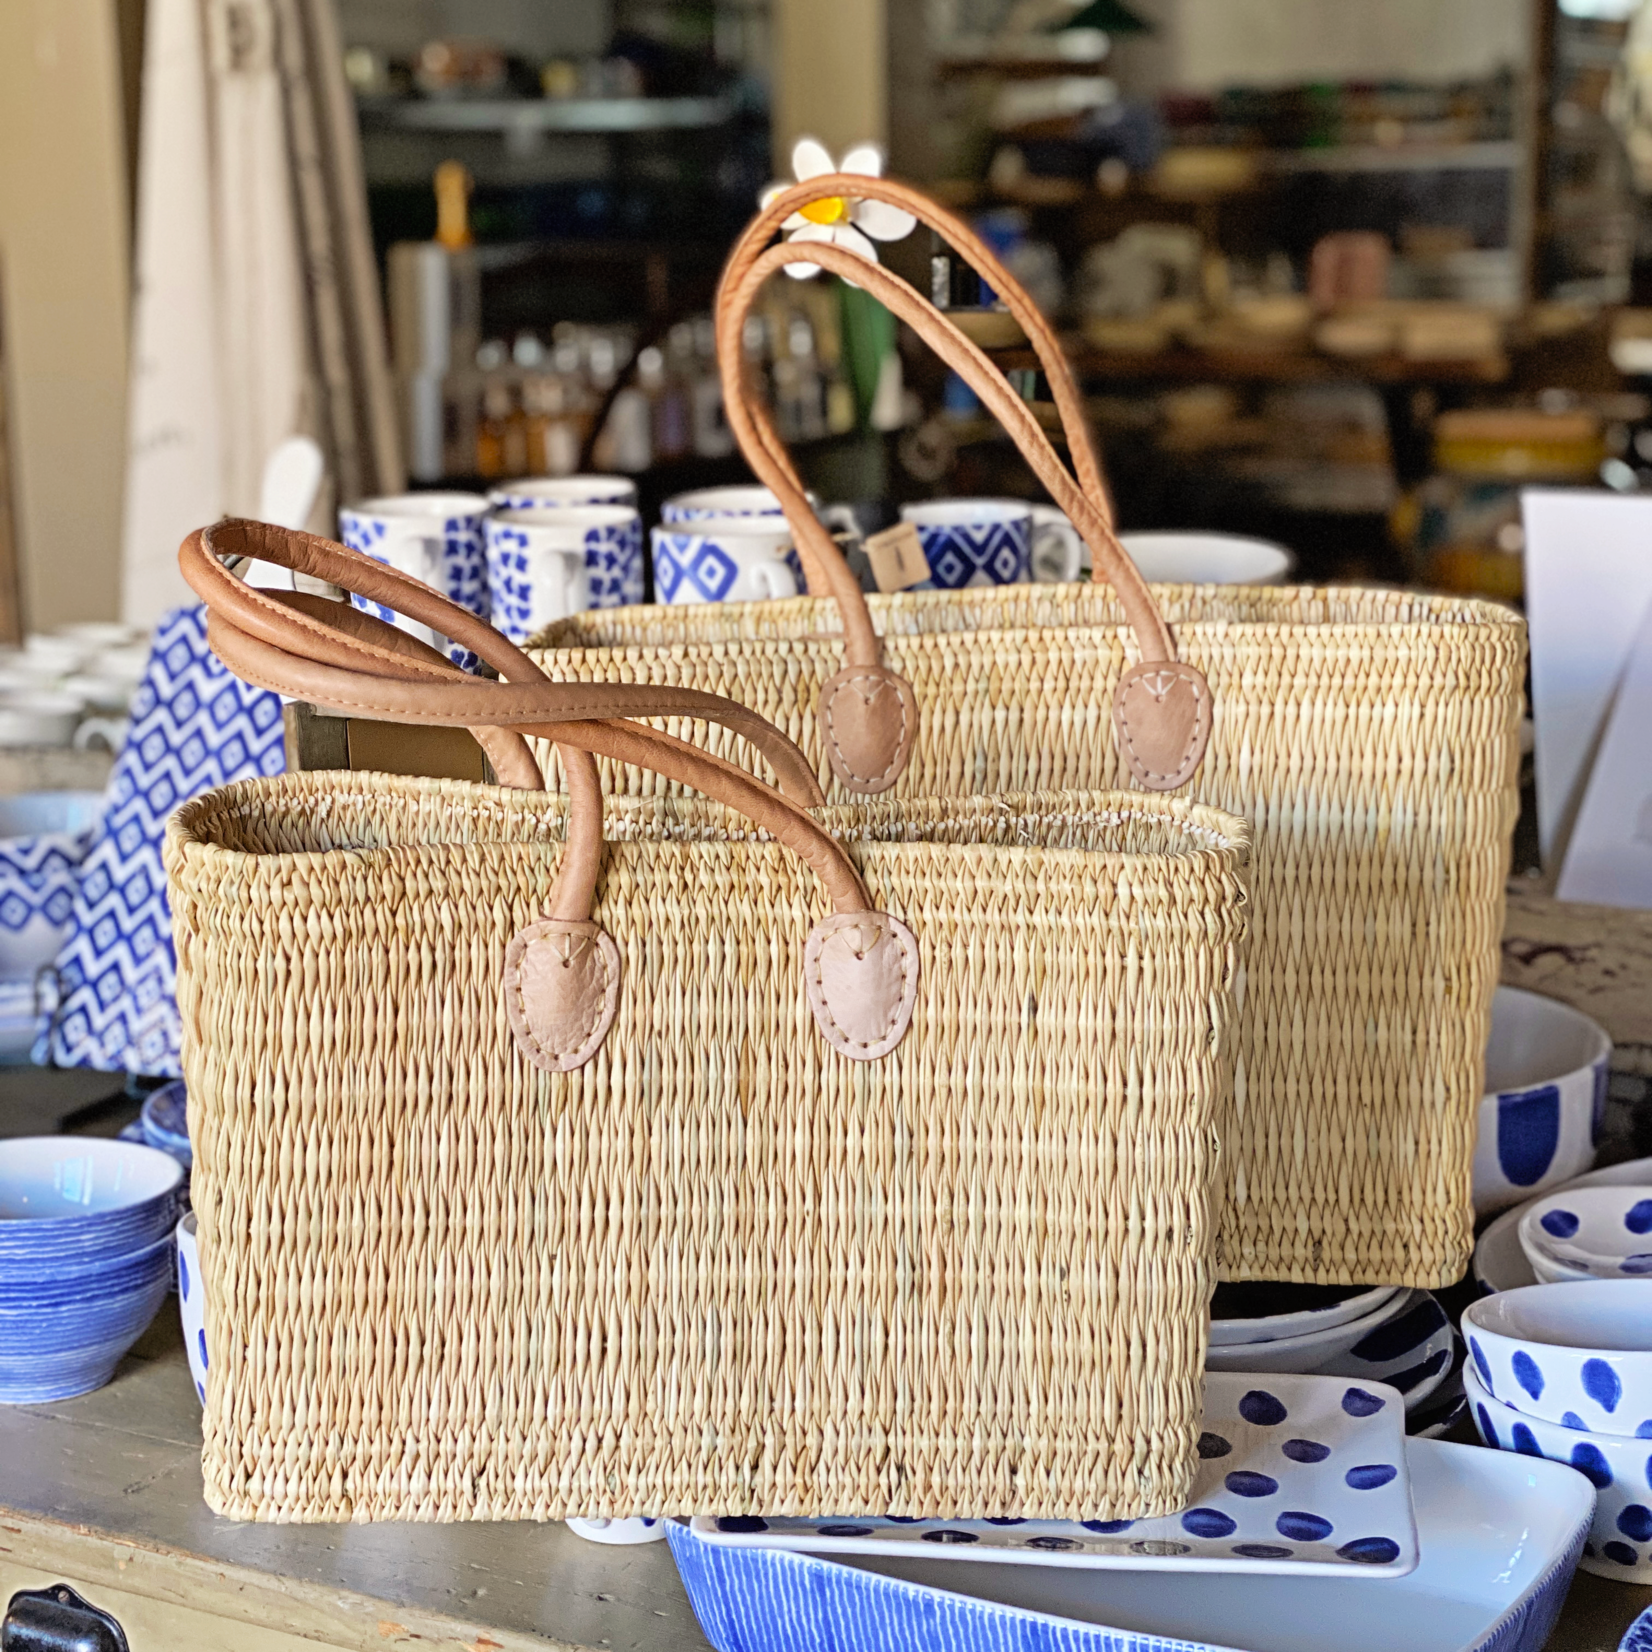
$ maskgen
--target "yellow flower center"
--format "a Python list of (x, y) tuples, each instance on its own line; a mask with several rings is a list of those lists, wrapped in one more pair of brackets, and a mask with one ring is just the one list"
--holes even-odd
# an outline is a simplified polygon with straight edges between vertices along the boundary
[(821, 225), (828, 225), (842, 220), (848, 216), (848, 201), (841, 197), (827, 197), (804, 206), (800, 209), (801, 215), (813, 223)]

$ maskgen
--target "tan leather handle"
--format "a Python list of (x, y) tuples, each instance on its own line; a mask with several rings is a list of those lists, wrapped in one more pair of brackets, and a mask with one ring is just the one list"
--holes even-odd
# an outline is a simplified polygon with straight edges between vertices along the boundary
[[(718, 308), (721, 312), (725, 290), (763, 250), (788, 217), (808, 205), (825, 198), (874, 199), (898, 207), (943, 236), (990, 284), (1023, 329), (1046, 374), (1068, 442), (1078, 482), (1111, 523), (1111, 507), (1077, 383), (1060, 342), (1024, 288), (969, 225), (917, 189), (893, 179), (848, 173), (813, 178), (782, 190), (765, 203), (732, 248), (719, 283)], [(759, 402), (758, 409), (773, 445), (772, 450), (789, 470), (791, 461)], [(811, 263), (825, 263), (813, 257), (823, 244), (811, 242), (803, 256)], [(721, 318), (719, 313), (719, 353), (726, 375), (729, 356), (723, 352)], [(810, 581), (811, 592), (825, 595), (831, 586)], [(1095, 578), (1103, 578), (1103, 558), (1097, 556)], [(799, 262), (796, 252), (786, 263)], [(725, 399), (730, 385), (724, 376)]]
[[(602, 800), (593, 753), (649, 768), (726, 803), (801, 857), (822, 880), (835, 910), (810, 935), (804, 966), (811, 1006), (829, 1042), (852, 1059), (876, 1059), (900, 1043), (915, 1003), (917, 943), (897, 920), (874, 909), (848, 852), (806, 812), (823, 798), (803, 755), (782, 733), (747, 709), (716, 696), (653, 685), (554, 683), (504, 637), (418, 581), (330, 541), (269, 525), (231, 520), (188, 536), (179, 550), (184, 577), (209, 608), (208, 641), (229, 668), (247, 681), (342, 712), (411, 723), (469, 727), (483, 741), (504, 784), (536, 790), (543, 784), (524, 736), (556, 742), (568, 777), (567, 841), (545, 916), (517, 935), (506, 955), (505, 1005), (519, 1048), (536, 1066), (570, 1071), (595, 1055), (616, 1012), (620, 963), (616, 945), (592, 920), (602, 853)], [(232, 576), (224, 563), (250, 557), (306, 572), (416, 619), (462, 644), (515, 680), (493, 682), (469, 676), (433, 648), (346, 604), (291, 593), (254, 590)], [(722, 723), (758, 745), (801, 802), (682, 740), (626, 719), (627, 715), (685, 714)]]
[(1046, 367), (1080, 481), (1073, 478), (1025, 405), (978, 347), (899, 277), (845, 248), (810, 241), (806, 258), (864, 287), (909, 325), (978, 392), (1019, 446), (1040, 479), (1092, 549), (1097, 577), (1111, 579), (1138, 643), (1139, 662), (1121, 677), (1114, 704), (1115, 736), (1130, 772), (1149, 789), (1168, 790), (1185, 783), (1199, 765), (1211, 726), (1211, 699), (1203, 674), (1178, 661), (1173, 635), (1115, 532), (1078, 391), (1058, 340), (1022, 289), (970, 229), (913, 189), (890, 180), (834, 175), (786, 189), (761, 211), (731, 253), (718, 292), (717, 330), (728, 420), (753, 470), (781, 498), (813, 590), (830, 592), (843, 614), (847, 667), (822, 686), (820, 712), (828, 759), (843, 784), (859, 791), (883, 791), (899, 776), (910, 750), (918, 711), (910, 687), (886, 668), (863, 592), (804, 498), (800, 481), (759, 395), (748, 383), (740, 341), (744, 320), (766, 279), (801, 256), (795, 247), (763, 245), (787, 215), (817, 199), (846, 195), (878, 199), (902, 208), (945, 234), (998, 288)]

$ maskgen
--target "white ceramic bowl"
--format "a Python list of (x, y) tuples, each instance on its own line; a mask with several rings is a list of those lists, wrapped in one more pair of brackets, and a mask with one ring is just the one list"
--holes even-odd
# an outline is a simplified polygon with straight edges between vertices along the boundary
[(668, 1535), (690, 1602), (713, 1644), (753, 1652), (792, 1652), (803, 1647), (924, 1647), (1058, 1648), (1067, 1652), (1198, 1652), (1237, 1647), (1266, 1652), (1412, 1652), (1540, 1652), (1567, 1592), (1590, 1521), (1591, 1488), (1581, 1476), (1557, 1465), (1495, 1454), (1470, 1446), (1413, 1440), (1405, 1447), (1422, 1554), (1418, 1567), (1403, 1578), (1304, 1578), (1087, 1570), (860, 1557), (837, 1562), (779, 1550), (719, 1548), (673, 1522)]
[[(1297, 1297), (1333, 1294), (1320, 1288), (1247, 1282), (1239, 1285), (1218, 1287), (1210, 1330), (1210, 1346), (1219, 1347), (1273, 1342), (1328, 1330), (1372, 1315), (1399, 1293), (1401, 1286), (1382, 1286), (1365, 1290), (1353, 1289), (1339, 1301), (1329, 1301), (1308, 1309), (1288, 1305)], [(1276, 1298), (1280, 1304), (1277, 1311), (1215, 1317), (1226, 1295), (1235, 1307), (1269, 1307)]]
[(664, 1540), (667, 1534), (665, 1519), (656, 1517), (623, 1517), (619, 1518), (570, 1518), (565, 1523), (576, 1535), (590, 1542), (613, 1546), (632, 1546)]
[(1594, 1484), (1596, 1495), (1595, 1515), (1580, 1566), (1597, 1575), (1634, 1583), (1652, 1583), (1652, 1487), (1648, 1475), (1649, 1445), (1645, 1440), (1572, 1429), (1521, 1413), (1494, 1398), (1486, 1389), (1472, 1360), (1464, 1369), (1464, 1381), (1477, 1431), (1486, 1445), (1575, 1467)]
[(1529, 991), (1500, 986), (1496, 989), (1487, 1051), (1486, 1090), (1480, 1103), (1473, 1173), (1473, 1197), (1476, 1214), (1482, 1217), (1578, 1176), (1592, 1164), (1606, 1096), (1612, 1040), (1596, 1022), (1568, 1006)]
[(49, 692), (25, 691), (0, 697), (0, 747), (61, 747), (69, 744), (83, 709), (81, 701), (73, 696)]
[(1294, 558), (1286, 548), (1264, 540), (1211, 532), (1152, 531), (1123, 534), (1120, 541), (1145, 580), (1151, 583), (1234, 584), (1268, 585), (1283, 583), (1294, 566)]
[(199, 1259), (197, 1216), (191, 1212), (179, 1222), (176, 1231), (178, 1288), (181, 1322), (190, 1372), (199, 1400), (205, 1404), (207, 1375), (210, 1365), (204, 1325), (205, 1294)]
[(1518, 1229), (1521, 1246), (1538, 1278), (1637, 1278), (1652, 1275), (1652, 1184), (1563, 1189), (1534, 1202), (1522, 1215)]
[(1475, 1302), (1464, 1311), (1463, 1324), (1479, 1380), (1495, 1398), (1521, 1412), (1569, 1428), (1652, 1439), (1652, 1280), (1599, 1281), (1524, 1287)]
[[(1473, 1255), (1473, 1275), (1478, 1288), (1486, 1294), (1513, 1289), (1538, 1282), (1519, 1244), (1518, 1222), (1531, 1200), (1496, 1217), (1479, 1235)], [(1565, 1187), (1652, 1185), (1652, 1157), (1592, 1170), (1566, 1183)]]
[(1338, 1375), (1388, 1383), (1405, 1395), (1408, 1409), (1422, 1402), (1443, 1381), (1450, 1364), (1454, 1341), (1446, 1313), (1426, 1290), (1416, 1289), (1400, 1293), (1363, 1318), (1304, 1335), (1265, 1343), (1212, 1347), (1207, 1351), (1206, 1370)]

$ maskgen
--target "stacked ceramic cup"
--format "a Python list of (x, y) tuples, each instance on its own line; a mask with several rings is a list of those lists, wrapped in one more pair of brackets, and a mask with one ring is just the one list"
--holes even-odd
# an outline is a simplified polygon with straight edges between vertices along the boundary
[(54, 959), (71, 931), (75, 895), (81, 866), (93, 840), (102, 805), (100, 793), (42, 792), (0, 799), (0, 1062), (26, 1062), (51, 1006), (36, 977)]
[(1586, 1475), (1597, 1491), (1594, 1523), (1580, 1562), (1584, 1569), (1619, 1580), (1652, 1584), (1652, 1284), (1652, 1280), (1617, 1279), (1534, 1285), (1507, 1291), (1471, 1304), (1462, 1319), (1471, 1354), (1464, 1376), (1477, 1430), (1486, 1445), (1568, 1464)]
[(173, 1266), (172, 1237), (183, 1170), (174, 1158), (145, 1146), (96, 1138), (40, 1137), (0, 1141), (0, 1403), (38, 1403), (86, 1392), (106, 1384), (125, 1351), (150, 1322), (167, 1293)]
[(1437, 1437), (1449, 1431), (1465, 1409), (1459, 1377), (1463, 1352), (1443, 1309), (1427, 1290), (1396, 1287), (1327, 1287), (1253, 1282), (1218, 1286), (1212, 1309), (1211, 1339), (1205, 1367), (1210, 1371), (1342, 1376), (1386, 1383), (1404, 1395), (1408, 1434)]

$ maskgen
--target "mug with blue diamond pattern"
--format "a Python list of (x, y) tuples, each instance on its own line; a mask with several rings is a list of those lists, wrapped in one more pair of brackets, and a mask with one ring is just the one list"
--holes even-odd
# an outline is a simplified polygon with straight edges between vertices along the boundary
[(636, 507), (636, 484), (628, 477), (599, 474), (577, 474), (557, 477), (527, 477), (501, 483), (490, 490), (489, 497), (495, 509), (531, 509), (574, 506), (610, 505)]
[(960, 498), (905, 505), (901, 509), (902, 518), (916, 528), (931, 570), (931, 579), (919, 588), (947, 589), (1030, 582), (1031, 576), (1032, 517), (1029, 502), (1014, 499)]
[(801, 570), (792, 542), (791, 529), (784, 517), (754, 515), (665, 524), (652, 530), (653, 564), (657, 600), (669, 604), (751, 601), (795, 597), (801, 586)]
[(627, 506), (559, 506), (495, 512), (487, 522), (487, 564), (494, 626), (513, 641), (522, 643), (552, 622), (585, 609), (622, 606), (642, 601), (642, 548), (640, 516)]
[[(347, 546), (428, 584), (457, 605), (484, 618), (490, 612), (483, 532), (490, 502), (480, 494), (444, 492), (417, 492), (371, 499), (339, 510), (340, 537)], [(368, 599), (352, 594), (351, 604), (443, 650), (467, 668), (475, 662), (469, 651), (450, 645), (426, 627)]]

